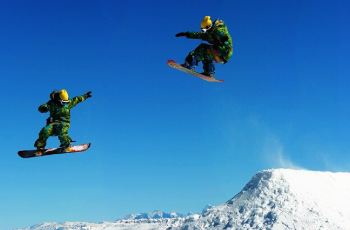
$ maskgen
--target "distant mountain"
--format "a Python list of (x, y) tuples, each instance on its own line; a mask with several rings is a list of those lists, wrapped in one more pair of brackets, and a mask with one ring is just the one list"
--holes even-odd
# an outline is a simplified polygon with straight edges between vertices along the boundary
[(221, 229), (240, 230), (254, 229), (259, 230), (276, 230), (295, 229), (316, 230), (320, 229), (329, 230), (350, 230), (350, 173), (319, 172), (302, 170), (276, 169), (274, 170), (267, 170), (257, 173), (246, 185), (241, 192), (225, 203), (215, 207), (209, 206), (204, 209), (203, 213), (184, 216), (180, 214), (157, 211), (149, 213), (133, 214), (115, 222), (93, 223), (48, 223), (34, 226), (23, 230), (135, 230), (215, 230)]
[(185, 217), (185, 215), (174, 212), (169, 213), (157, 210), (152, 212), (146, 213), (132, 214), (128, 215), (122, 219), (119, 220), (134, 220), (151, 219), (164, 219), (177, 218), (181, 218)]
[(119, 219), (113, 222), (89, 223), (87, 222), (70, 222), (58, 223), (54, 222), (50, 223), (45, 223), (26, 228), (20, 229), (18, 230), (116, 230), (114, 229), (123, 230), (149, 230), (164, 229), (168, 229), (172, 227), (179, 227), (183, 222), (186, 216), (178, 213), (173, 212), (169, 213), (160, 211), (152, 211), (154, 212), (135, 214), (131, 214), (125, 217), (126, 218)]

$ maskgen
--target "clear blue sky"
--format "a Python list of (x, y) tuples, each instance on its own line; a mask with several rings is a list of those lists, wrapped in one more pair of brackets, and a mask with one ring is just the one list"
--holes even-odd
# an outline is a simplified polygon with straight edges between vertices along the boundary
[[(300, 167), (316, 170), (350, 170), (350, 98), (349, 87), (350, 19), (348, 1), (231, 1), (67, 1), (12, 1), (1, 1), (0, 12), (0, 93), (2, 108), (0, 115), (2, 126), (0, 133), (2, 147), (0, 165), (0, 229), (9, 229), (49, 221), (93, 221), (112, 220), (133, 212), (142, 212), (157, 209), (182, 212), (199, 211), (207, 204), (223, 203), (237, 193), (253, 174), (260, 170), (272, 167)], [(81, 143), (92, 142), (91, 150), (82, 154), (54, 156), (32, 159), (22, 159), (17, 156), (17, 150), (31, 148), (48, 115), (39, 114), (37, 107), (48, 100), (48, 95), (52, 90), (66, 88), (72, 97), (93, 90), (93, 98), (77, 106), (72, 112), (71, 136)], [(222, 84), (211, 84), (169, 68), (166, 64), (167, 58), (182, 61), (186, 54), (201, 42), (173, 36), (179, 31), (199, 31), (200, 20), (206, 15), (223, 19), (231, 32), (235, 46), (233, 59), (226, 65), (218, 65), (216, 75), (226, 82)], [(58, 146), (57, 138), (51, 138), (48, 145)]]

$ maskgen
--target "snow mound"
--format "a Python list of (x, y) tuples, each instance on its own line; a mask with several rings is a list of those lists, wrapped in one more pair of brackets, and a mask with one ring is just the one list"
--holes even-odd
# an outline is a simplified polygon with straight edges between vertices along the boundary
[(240, 193), (222, 205), (208, 209), (200, 216), (198, 220), (186, 220), (183, 226), (174, 229), (235, 229), (239, 230), (250, 229), (303, 229), (307, 230), (330, 229), (350, 229), (350, 173), (342, 173), (320, 172), (302, 170), (280, 169), (274, 170), (267, 170), (260, 172), (253, 177), (243, 189)]

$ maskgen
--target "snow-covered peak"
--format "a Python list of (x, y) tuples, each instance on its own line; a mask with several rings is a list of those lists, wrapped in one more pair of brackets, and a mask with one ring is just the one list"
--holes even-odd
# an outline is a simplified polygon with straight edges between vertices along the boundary
[(350, 173), (314, 172), (316, 171), (282, 169), (277, 169), (273, 170), (267, 170), (257, 173), (246, 185), (240, 193), (222, 205), (208, 209), (198, 220), (186, 223), (181, 229), (349, 229), (350, 223)]
[(132, 220), (151, 219), (163, 219), (176, 218), (182, 217), (186, 216), (175, 212), (171, 212), (169, 213), (157, 210), (152, 212), (147, 213), (131, 214), (120, 220)]

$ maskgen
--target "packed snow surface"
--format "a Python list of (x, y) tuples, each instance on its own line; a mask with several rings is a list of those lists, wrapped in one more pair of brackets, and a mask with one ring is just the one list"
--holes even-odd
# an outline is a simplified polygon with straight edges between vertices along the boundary
[(48, 223), (27, 228), (25, 230), (107, 230), (141, 229), (174, 230), (231, 229), (237, 230), (254, 229), (279, 230), (292, 229), (317, 230), (321, 229), (328, 230), (343, 230), (350, 229), (350, 173), (339, 173), (284, 169), (275, 169), (273, 170), (265, 170), (258, 173), (248, 182), (241, 192), (222, 205), (206, 208), (201, 215), (180, 216), (175, 214), (171, 215), (165, 215), (161, 212), (154, 215), (148, 215), (144, 214), (129, 216), (129, 218), (108, 223), (106, 222), (97, 224), (91, 223)]

